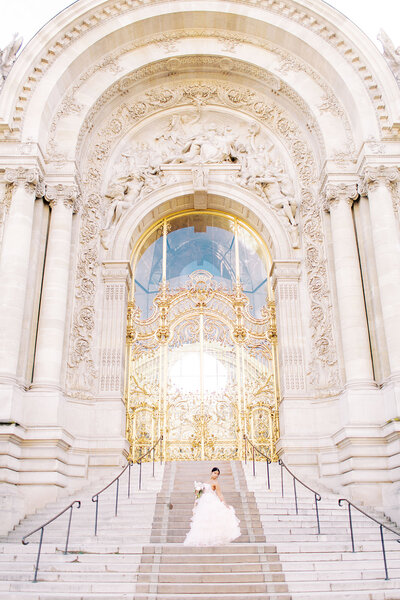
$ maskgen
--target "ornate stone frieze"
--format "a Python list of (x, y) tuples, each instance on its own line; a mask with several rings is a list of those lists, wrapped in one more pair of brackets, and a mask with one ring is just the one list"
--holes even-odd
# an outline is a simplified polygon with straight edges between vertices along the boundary
[[(82, 142), (87, 131), (91, 129), (98, 113), (106, 104), (116, 97), (126, 96), (127, 92), (140, 81), (149, 77), (164, 76), (169, 69), (170, 62), (174, 61), (174, 70), (194, 70), (215, 69), (219, 72), (225, 68), (219, 57), (211, 56), (186, 56), (178, 58), (170, 59), (141, 67), (110, 86), (94, 104), (87, 116), (79, 134), (76, 153), (79, 157), (81, 150)], [(304, 100), (289, 86), (274, 75), (263, 69), (242, 61), (235, 61), (234, 65), (236, 74), (250, 77), (265, 84), (275, 94), (281, 95), (287, 98), (302, 112), (304, 121), (308, 123), (308, 127), (313, 130), (313, 134), (318, 141), (322, 154), (325, 154), (323, 137), (317, 122)], [(64, 116), (61, 111), (57, 111), (50, 128), (50, 134), (47, 149), (47, 158), (52, 161), (62, 163), (68, 159), (56, 143), (56, 131), (59, 120)], [(133, 109), (139, 118), (145, 115), (147, 102), (140, 102)], [(168, 91), (168, 97), (163, 91), (162, 102), (169, 105), (174, 96), (171, 85)], [(201, 105), (202, 99), (195, 90), (196, 102)], [(99, 145), (98, 152), (104, 152), (104, 145)], [(73, 87), (77, 92), (79, 88), (79, 82)], [(346, 123), (346, 117), (343, 110), (343, 119)], [(148, 98), (148, 103), (152, 104), (152, 99)], [(86, 81), (86, 77), (82, 76), (82, 81)], [(351, 132), (350, 130), (350, 139), (352, 144)]]
[(70, 208), (74, 210), (74, 212), (78, 212), (79, 208), (78, 197), (78, 187), (74, 185), (71, 186), (60, 184), (53, 186), (47, 186), (46, 189), (45, 197), (49, 202), (51, 207), (55, 206), (59, 203), (63, 203), (65, 207)]
[(357, 198), (359, 194), (358, 189), (356, 184), (338, 183), (340, 184), (328, 184), (325, 189), (325, 199), (324, 206), (325, 210), (329, 212), (332, 206), (337, 204), (342, 201), (347, 202), (351, 206)]
[[(357, 73), (362, 80), (378, 113), (381, 117), (380, 122), (384, 123), (388, 116), (377, 83), (362, 57), (352, 46), (350, 40), (344, 37), (338, 29), (333, 29), (330, 23), (320, 15), (307, 8), (289, 0), (280, 2), (273, 0), (264, 0), (258, 3), (257, 8), (269, 12), (276, 13), (300, 24), (314, 33), (336, 49)], [(75, 20), (70, 30), (64, 30), (58, 39), (52, 38), (52, 46), (48, 45), (42, 55), (29, 74), (29, 86), (21, 81), (21, 87), (25, 85), (25, 90), (32, 90), (19, 99), (16, 109), (19, 113), (24, 111), (24, 106), (33, 92), (36, 83), (63, 51), (89, 30), (125, 13), (142, 7), (142, 0), (127, 0), (123, 3), (113, 0), (109, 0), (109, 2), (92, 11), (90, 15), (86, 14), (80, 22)], [(254, 0), (230, 0), (240, 5), (253, 6)], [(145, 3), (149, 6), (153, 3), (160, 4), (160, 0)], [(228, 32), (228, 36), (234, 36), (235, 32)], [(15, 122), (15, 127), (19, 127), (20, 123)], [(291, 61), (295, 62), (293, 56)]]
[(365, 186), (366, 190), (373, 190), (381, 186), (385, 186), (389, 188), (400, 179), (400, 172), (398, 167), (383, 165), (377, 166), (370, 166), (365, 169), (362, 185)]
[[(240, 86), (229, 86), (219, 81), (196, 81), (183, 83), (172, 88), (156, 88), (127, 105), (119, 106), (110, 116), (102, 128), (94, 135), (90, 153), (83, 174), (83, 183), (85, 190), (85, 201), (82, 213), (82, 224), (76, 286), (76, 298), (68, 377), (71, 393), (78, 395), (93, 389), (95, 375), (92, 345), (96, 283), (98, 274), (99, 252), (99, 233), (104, 222), (105, 204), (100, 194), (101, 176), (112, 150), (126, 132), (149, 116), (167, 108), (183, 106), (194, 107), (212, 105), (239, 109), (270, 129), (283, 141), (290, 155), (297, 172), (301, 201), (301, 219), (303, 226), (303, 241), (307, 258), (307, 268), (311, 306), (311, 332), (314, 350), (311, 368), (313, 382), (316, 388), (334, 392), (338, 384), (338, 375), (335, 343), (332, 333), (331, 305), (322, 239), (321, 210), (314, 189), (316, 181), (316, 170), (312, 153), (299, 128), (281, 108), (263, 96)], [(82, 310), (92, 317), (86, 322), (81, 318)]]

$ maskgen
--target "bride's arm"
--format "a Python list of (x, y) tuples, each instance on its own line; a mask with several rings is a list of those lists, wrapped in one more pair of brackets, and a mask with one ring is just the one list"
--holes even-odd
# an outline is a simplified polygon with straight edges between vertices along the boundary
[(215, 491), (217, 495), (221, 501), (222, 502), (227, 506), (228, 506), (225, 501), (220, 487), (218, 483), (215, 483)]

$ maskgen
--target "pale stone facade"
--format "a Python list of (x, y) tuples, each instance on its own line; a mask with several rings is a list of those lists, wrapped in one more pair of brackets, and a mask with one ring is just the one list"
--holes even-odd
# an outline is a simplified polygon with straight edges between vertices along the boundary
[(400, 487), (400, 259), (399, 244), (400, 92), (396, 79), (396, 52), (388, 63), (362, 32), (322, 0), (140, 1), (80, 0), (51, 20), (25, 48), (6, 77), (0, 96), (1, 289), (0, 436), (2, 506), (7, 506), (6, 527), (66, 488), (82, 487), (87, 478), (123, 462), (127, 449), (123, 395), (127, 301), (131, 283), (131, 252), (142, 233), (159, 218), (183, 209), (217, 209), (240, 217), (258, 231), (272, 254), (271, 283), (276, 298), (281, 387), (279, 453), (297, 472), (360, 501), (367, 501), (399, 519)]

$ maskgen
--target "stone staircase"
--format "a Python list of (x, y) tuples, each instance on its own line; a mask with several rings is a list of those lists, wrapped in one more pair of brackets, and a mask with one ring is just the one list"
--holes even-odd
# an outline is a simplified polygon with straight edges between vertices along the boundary
[[(319, 507), (321, 534), (318, 536), (314, 495), (297, 484), (299, 514), (296, 516), (292, 477), (284, 472), (284, 498), (282, 498), (280, 466), (276, 464), (270, 465), (271, 490), (267, 490), (266, 463), (256, 463), (256, 476), (253, 476), (253, 467), (251, 461), (244, 468), (247, 486), (254, 494), (264, 532), (268, 542), (275, 544), (282, 566), (288, 591), (294, 600), (345, 600), (396, 600), (400, 598), (400, 546), (391, 532), (384, 533), (390, 581), (385, 581), (379, 526), (352, 508), (352, 515), (356, 553), (352, 552), (347, 505), (338, 507), (338, 496), (324, 491)], [(367, 512), (393, 529), (397, 527), (382, 515), (368, 508)]]
[[(26, 519), (6, 537), (0, 539), (0, 599), (31, 600), (271, 600), (400, 600), (400, 546), (391, 534), (385, 535), (390, 581), (385, 581), (378, 526), (357, 513), (353, 513), (356, 553), (351, 552), (347, 510), (338, 506), (336, 496), (324, 493), (320, 506), (321, 534), (317, 535), (313, 494), (298, 487), (299, 516), (295, 514), (294, 501), (290, 478), (285, 487), (285, 497), (281, 498), (279, 466), (271, 465), (272, 490), (266, 490), (265, 463), (258, 463), (255, 478), (249, 463), (168, 462), (164, 468), (157, 464), (154, 479), (151, 464), (144, 465), (142, 492), (137, 491), (138, 467), (133, 473), (131, 499), (126, 494), (127, 478), (121, 479), (118, 516), (114, 518), (115, 486), (100, 496), (98, 537), (94, 536), (94, 506), (90, 497), (102, 487), (102, 483), (53, 504)], [(185, 548), (182, 543), (189, 528), (194, 498), (193, 480), (207, 480), (212, 466), (221, 468), (220, 482), (226, 501), (234, 506), (241, 523), (241, 537), (231, 545), (207, 548)], [(63, 516), (46, 529), (37, 583), (32, 583), (37, 547), (34, 540), (27, 546), (22, 546), (21, 538), (63, 508), (74, 498), (82, 499), (82, 509), (74, 510), (68, 555), (63, 555), (68, 515)]]

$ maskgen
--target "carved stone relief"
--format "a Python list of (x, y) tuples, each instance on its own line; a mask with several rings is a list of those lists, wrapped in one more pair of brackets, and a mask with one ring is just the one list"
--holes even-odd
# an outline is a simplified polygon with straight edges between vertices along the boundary
[[(83, 209), (74, 321), (68, 379), (72, 393), (79, 394), (82, 389), (89, 391), (95, 377), (92, 354), (92, 345), (96, 281), (98, 275), (99, 251), (98, 236), (103, 225), (118, 218), (117, 214), (109, 212), (106, 218), (107, 205), (100, 194), (101, 176), (112, 150), (123, 138), (124, 134), (149, 116), (163, 110), (178, 107), (193, 107), (220, 106), (238, 109), (269, 129), (282, 140), (289, 153), (297, 173), (300, 192), (304, 250), (307, 258), (307, 269), (311, 309), (311, 333), (313, 344), (312, 379), (316, 389), (329, 388), (338, 383), (338, 374), (335, 343), (333, 338), (330, 299), (325, 261), (321, 217), (321, 208), (314, 190), (316, 181), (315, 165), (313, 156), (299, 128), (280, 107), (263, 96), (240, 86), (233, 87), (219, 81), (184, 82), (171, 89), (163, 87), (156, 88), (137, 98), (128, 105), (123, 103), (111, 114), (103, 127), (94, 134), (92, 148), (83, 175), (83, 185), (87, 198)], [(167, 126), (162, 134), (165, 144), (173, 143), (174, 131)], [(252, 175), (254, 185), (261, 185), (256, 176)], [(181, 147), (181, 153), (176, 154), (180, 161), (185, 153)], [(129, 161), (129, 154), (123, 160)], [(82, 320), (82, 310), (86, 318)]]
[[(389, 127), (381, 124), (389, 122), (385, 104), (379, 91), (379, 86), (363, 59), (351, 45), (348, 39), (343, 37), (339, 29), (333, 29), (330, 23), (322, 17), (305, 7), (289, 1), (279, 3), (274, 0), (262, 0), (257, 8), (287, 16), (291, 20), (300, 24), (313, 32), (336, 49), (357, 73), (362, 80), (378, 115), (381, 127), (389, 131)], [(63, 32), (60, 38), (52, 41), (52, 45), (48, 46), (29, 74), (29, 86), (25, 86), (25, 82), (21, 82), (29, 92), (20, 98), (16, 106), (16, 112), (23, 117), (24, 107), (29, 100), (37, 82), (63, 51), (89, 30), (119, 15), (133, 10), (142, 6), (142, 0), (127, 0), (123, 3), (110, 0), (107, 4), (98, 9), (91, 12), (90, 17), (86, 14), (80, 23), (75, 21), (71, 29)], [(282, 69), (291, 68), (298, 63), (294, 57), (287, 54), (283, 57)], [(232, 0), (239, 4), (253, 6), (253, 0)], [(228, 38), (236, 39), (236, 32), (228, 32), (223, 36), (224, 40)], [(21, 124), (19, 115), (18, 120), (14, 122), (15, 129), (19, 131)], [(154, 0), (159, 4), (161, 0)], [(153, 3), (148, 1), (148, 5)]]
[[(219, 56), (185, 56), (162, 61), (142, 67), (127, 75), (110, 86), (95, 103), (91, 109), (79, 134), (76, 152), (80, 155), (82, 142), (88, 130), (92, 127), (96, 116), (102, 107), (116, 97), (125, 96), (132, 87), (140, 81), (150, 77), (165, 76), (165, 72), (170, 70), (170, 64), (172, 60), (174, 64), (173, 70), (177, 72), (181, 69), (201, 70), (205, 67), (219, 71), (224, 70), (225, 67)], [(292, 102), (296, 109), (301, 111), (303, 120), (307, 123), (319, 145), (321, 154), (325, 155), (323, 136), (317, 122), (306, 103), (291, 87), (272, 74), (265, 70), (245, 62), (234, 62), (228, 59), (235, 65), (235, 74), (253, 78), (270, 88), (275, 95), (283, 96)], [(67, 157), (61, 148), (57, 147), (56, 140), (57, 127), (61, 119), (71, 113), (64, 109), (62, 102), (54, 117), (50, 127), (50, 133), (47, 148), (47, 160), (60, 163), (67, 161)], [(87, 81), (89, 72), (94, 73), (94, 66), (88, 72), (82, 75), (80, 79), (67, 94), (68, 98), (74, 98), (81, 85)], [(324, 90), (327, 85), (315, 74), (316, 79), (321, 85)], [(143, 110), (143, 105), (135, 107), (140, 114)], [(345, 130), (350, 131), (348, 143), (352, 143), (350, 127)], [(126, 48), (118, 51), (115, 55), (119, 57)], [(203, 100), (197, 96), (196, 101), (200, 106)], [(164, 97), (163, 101), (168, 102), (169, 98)], [(347, 117), (342, 109), (345, 121)], [(190, 35), (190, 31), (184, 34)], [(196, 35), (200, 35), (197, 30)]]

